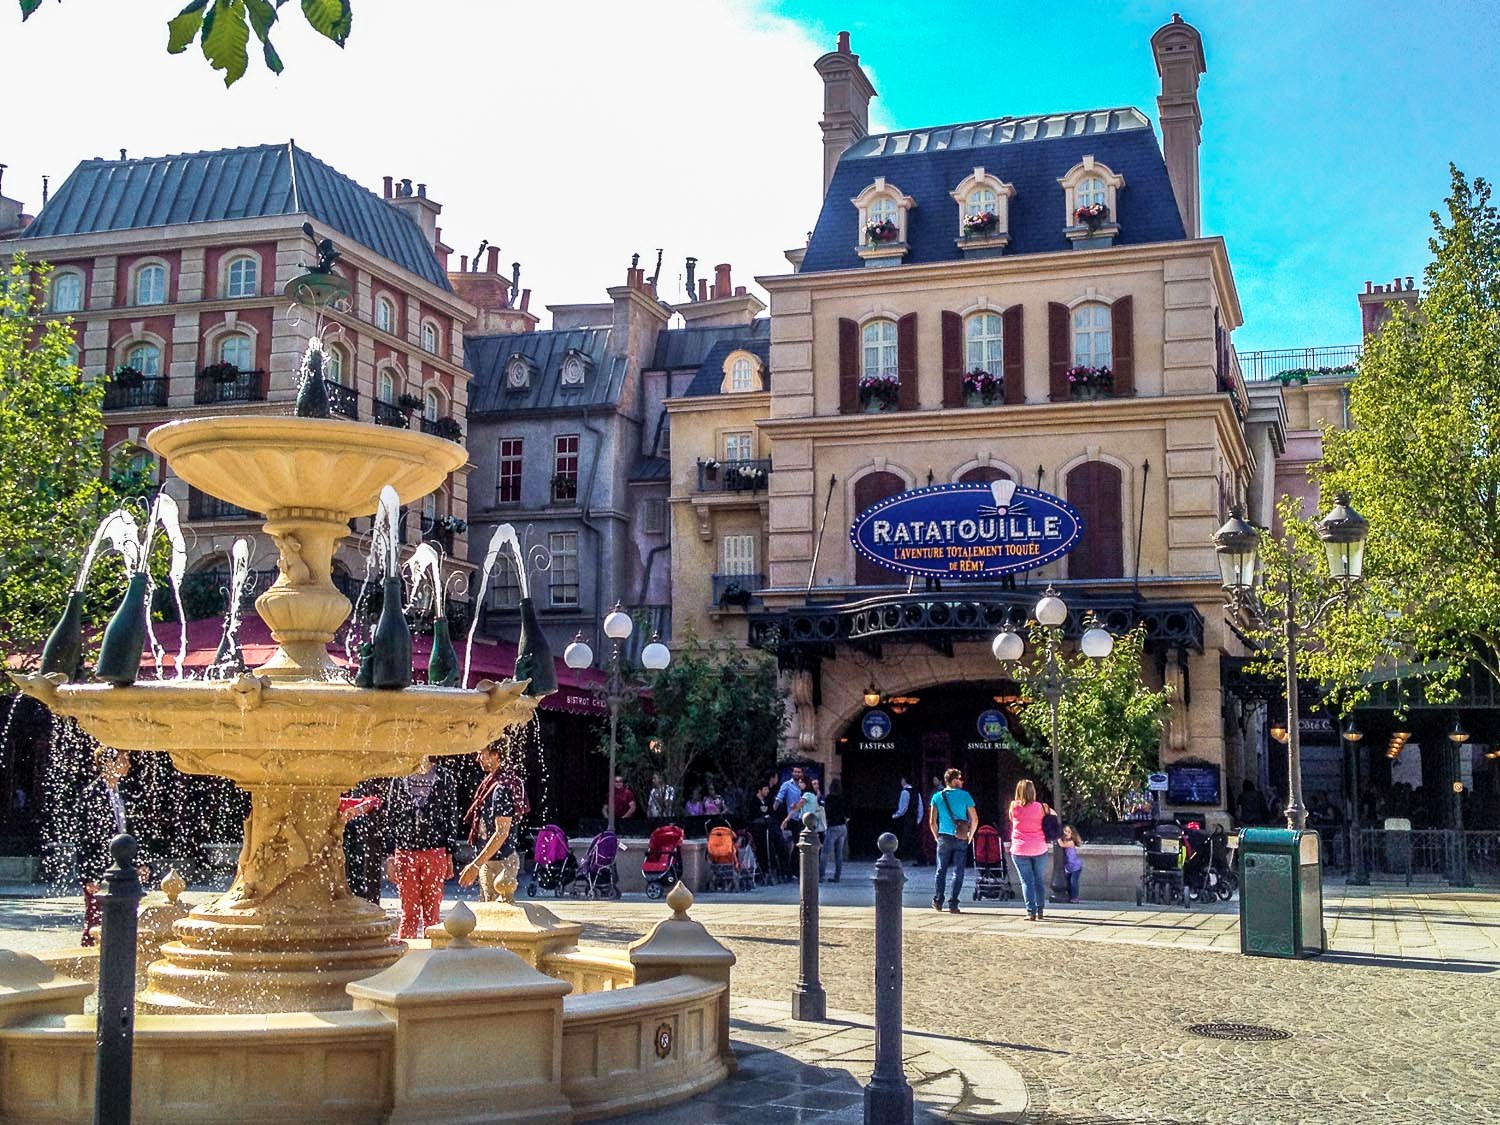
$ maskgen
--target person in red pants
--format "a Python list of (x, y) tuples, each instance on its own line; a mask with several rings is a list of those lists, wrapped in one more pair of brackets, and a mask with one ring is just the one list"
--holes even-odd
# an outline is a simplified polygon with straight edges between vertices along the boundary
[(390, 877), (399, 889), (401, 905), (401, 939), (423, 937), (427, 929), (439, 925), (444, 880), (453, 874), (450, 844), (456, 814), (452, 784), (448, 776), (437, 768), (436, 758), (426, 756), (416, 774), (391, 780), (385, 805), (389, 843), (392, 852)]

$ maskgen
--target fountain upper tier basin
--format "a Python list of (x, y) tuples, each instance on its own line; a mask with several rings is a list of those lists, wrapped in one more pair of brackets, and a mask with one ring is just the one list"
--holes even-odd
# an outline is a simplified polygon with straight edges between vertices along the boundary
[(416, 686), (397, 691), (361, 689), (348, 684), (275, 681), (247, 674), (228, 681), (144, 681), (128, 687), (66, 683), (62, 676), (11, 673), (20, 689), (58, 713), (72, 718), (103, 744), (123, 751), (168, 751), (177, 766), (187, 772), (227, 777), (242, 785), (281, 784), (349, 787), (370, 776), (400, 776), (414, 771), (423, 756), (469, 753), (501, 737), (508, 728), (528, 722), (539, 701), (524, 694), (526, 681), (482, 682), (473, 690)]
[(391, 484), (404, 504), (436, 490), (450, 473), (465, 465), (467, 454), (462, 446), (442, 438), (398, 428), (302, 417), (218, 416), (170, 422), (151, 431), (145, 439), (150, 448), (169, 462), (174, 473), (196, 488), (247, 510), (268, 514), (293, 508), (322, 510), (352, 518), (375, 513), (381, 488)]

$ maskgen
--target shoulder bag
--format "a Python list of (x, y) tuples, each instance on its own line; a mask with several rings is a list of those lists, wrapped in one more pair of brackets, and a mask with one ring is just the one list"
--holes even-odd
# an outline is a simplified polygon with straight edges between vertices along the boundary
[(1053, 844), (1062, 838), (1062, 827), (1059, 816), (1049, 806), (1042, 819), (1042, 829), (1046, 843)]
[(969, 842), (971, 831), (969, 819), (966, 815), (962, 822), (955, 817), (949, 804), (946, 790), (942, 790), (938, 795), (943, 804), (944, 808), (953, 824), (955, 829), (954, 836), (962, 842)]

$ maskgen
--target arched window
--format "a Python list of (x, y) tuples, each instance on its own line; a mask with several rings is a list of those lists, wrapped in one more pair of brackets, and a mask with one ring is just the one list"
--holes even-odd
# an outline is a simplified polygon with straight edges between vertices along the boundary
[(140, 268), (136, 273), (133, 304), (138, 305), (150, 305), (166, 303), (167, 267), (157, 264), (150, 264)]
[(395, 378), (392, 372), (388, 369), (383, 369), (379, 375), (377, 397), (382, 403), (395, 404), (397, 396)]
[(423, 415), (428, 422), (436, 422), (441, 416), (441, 400), (436, 390), (429, 388), (424, 392)]
[(1002, 316), (998, 313), (985, 311), (972, 314), (965, 320), (966, 358), (966, 371), (984, 371), (993, 374), (1003, 373)]
[(1075, 579), (1123, 578), (1123, 536), (1122, 475), (1118, 467), (1103, 461), (1087, 461), (1068, 471), (1065, 483), (1066, 498), (1081, 515), (1083, 522), (1083, 536), (1068, 557), (1068, 577)]
[(889, 221), (893, 223), (897, 222), (898, 208), (897, 202), (889, 196), (882, 196), (871, 201), (867, 209), (867, 218), (868, 224), (873, 225), (881, 224)]
[(243, 256), (234, 259), (228, 264), (225, 280), (225, 298), (247, 298), (256, 296), (258, 288), (258, 263), (254, 257)]
[(991, 188), (987, 186), (977, 188), (969, 193), (965, 202), (965, 217), (987, 213), (996, 214), (996, 192)]
[(972, 468), (963, 473), (957, 480), (961, 483), (987, 483), (997, 480), (1008, 480), (1012, 479), (1009, 473), (997, 467), (985, 465)]
[(422, 515), (425, 525), (425, 530), (430, 531), (434, 529), (438, 516), (439, 510), (438, 493), (429, 493), (422, 500)]
[(81, 364), (81, 350), (76, 340), (70, 342), (67, 349), (67, 365), (70, 367), (79, 367)]
[[(856, 513), (861, 512), (879, 501), (903, 491), (905, 486), (901, 478), (895, 474), (887, 471), (876, 471), (859, 478), (854, 485), (854, 505)], [(899, 581), (898, 574), (867, 559), (856, 552), (854, 581), (858, 585), (885, 585)]]
[(1082, 179), (1075, 187), (1075, 207), (1081, 207), (1107, 203), (1107, 194), (1105, 181), (1099, 176), (1090, 175)]
[(158, 377), (161, 373), (161, 351), (156, 345), (142, 342), (132, 346), (126, 354), (125, 364), (147, 377)]
[(51, 280), (50, 301), (50, 310), (55, 313), (63, 313), (79, 311), (83, 308), (83, 276), (75, 272), (62, 272), (54, 274)]
[(437, 328), (429, 322), (424, 322), (421, 326), (421, 346), (424, 351), (436, 354), (439, 349), (439, 340)]
[(128, 440), (116, 446), (109, 452), (107, 463), (108, 475), (117, 484), (127, 488), (154, 485), (158, 477), (158, 462), (149, 450)]
[(731, 392), (748, 392), (754, 390), (754, 372), (752, 362), (747, 358), (739, 358), (733, 364), (731, 370), (731, 379), (730, 388)]
[(396, 333), (396, 311), (393, 302), (384, 296), (377, 298), (375, 305), (375, 323), (377, 328), (388, 333)]
[(345, 378), (345, 355), (343, 349), (338, 345), (328, 345), (325, 352), (324, 373), (325, 380), (342, 385), (347, 385)]
[(866, 378), (876, 378), (894, 380), (899, 378), (897, 339), (897, 326), (893, 320), (879, 319), (867, 323), (862, 330), (862, 356), (861, 377)]
[(1110, 307), (1104, 304), (1091, 302), (1079, 306), (1073, 310), (1072, 318), (1073, 334), (1073, 366), (1108, 368), (1112, 366), (1112, 336)]
[(232, 364), (241, 371), (247, 371), (254, 368), (253, 344), (249, 337), (241, 333), (231, 333), (221, 338), (218, 348), (218, 357), (220, 362)]

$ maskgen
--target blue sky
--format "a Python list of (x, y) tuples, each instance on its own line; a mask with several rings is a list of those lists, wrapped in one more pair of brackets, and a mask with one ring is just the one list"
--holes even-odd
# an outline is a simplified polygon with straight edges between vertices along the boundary
[[(1353, 343), (1360, 333), (1355, 295), (1366, 282), (1419, 274), (1429, 259), (1430, 213), (1447, 194), (1450, 160), (1471, 177), (1500, 178), (1500, 51), (1500, 3), (1269, 3), (1253, 0), (1177, 9), (1203, 34), (1208, 71), (1201, 84), (1204, 232), (1225, 236), (1247, 319), (1235, 338), (1238, 350)], [(1148, 37), (1173, 14), (1170, 7), (1152, 4), (923, 3), (778, 0), (772, 10), (811, 27), (820, 43), (847, 29), (878, 90), (876, 125), (905, 128), (1016, 114), (1134, 104), (1156, 121), (1157, 80)]]

